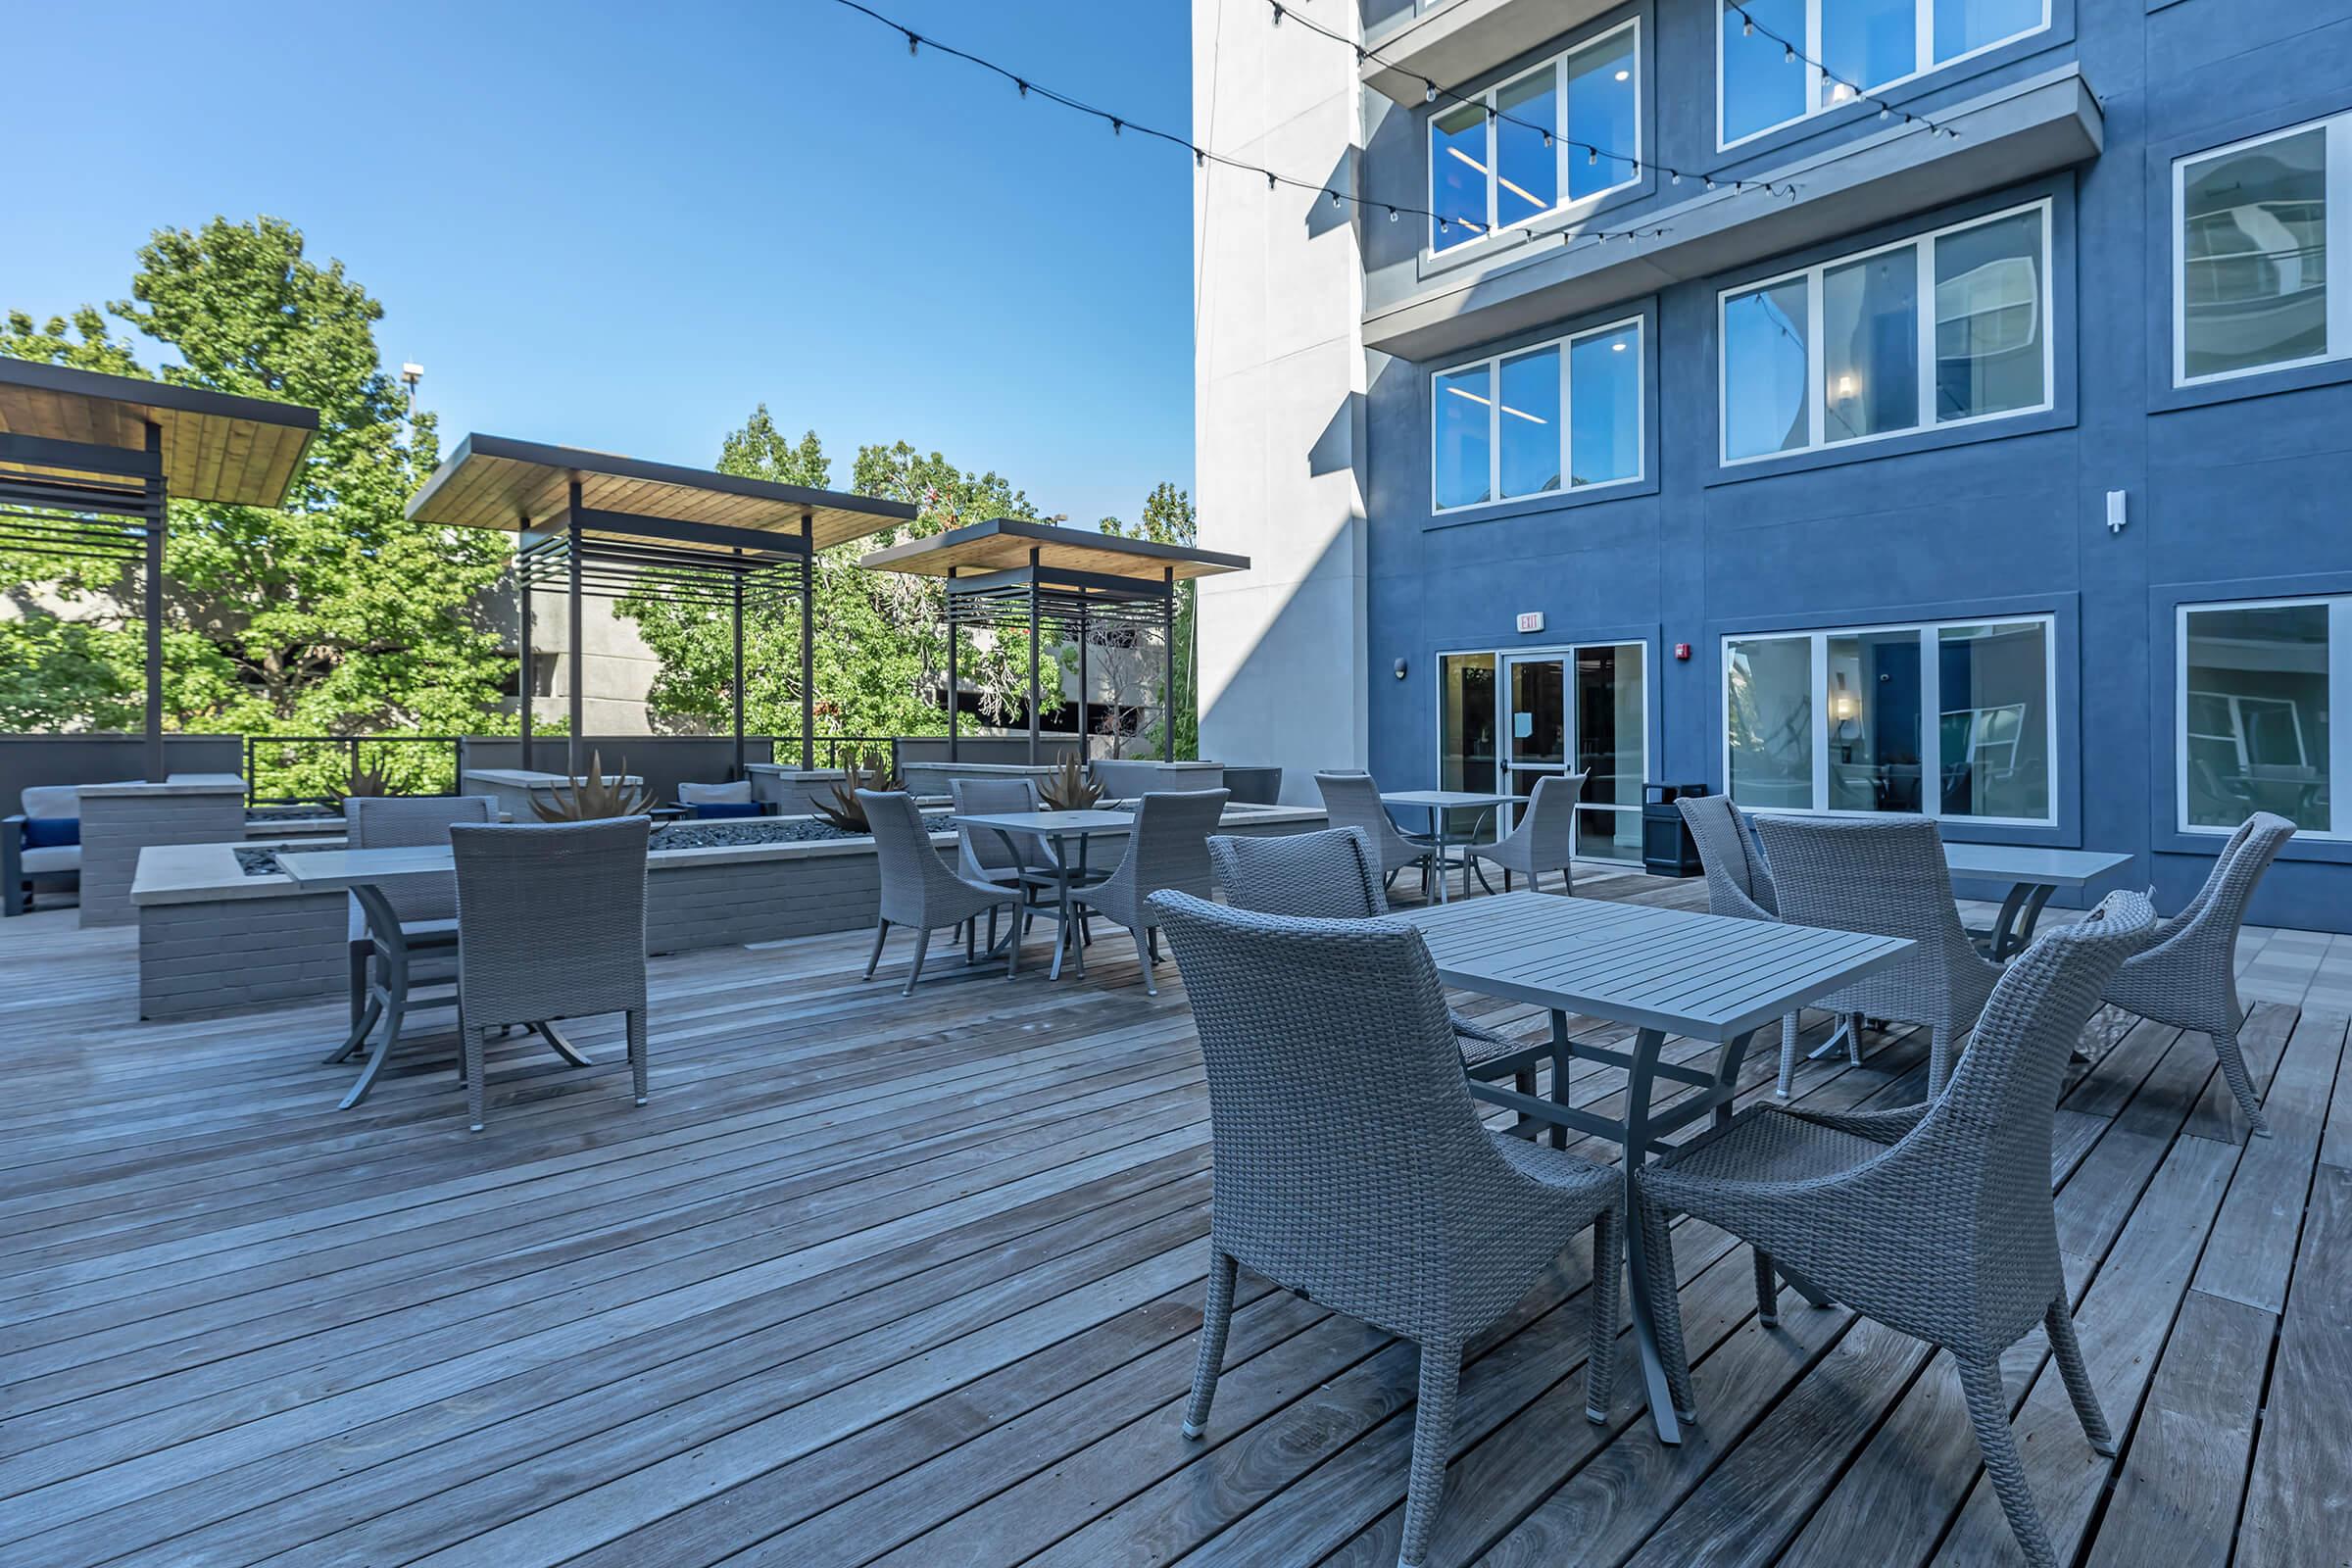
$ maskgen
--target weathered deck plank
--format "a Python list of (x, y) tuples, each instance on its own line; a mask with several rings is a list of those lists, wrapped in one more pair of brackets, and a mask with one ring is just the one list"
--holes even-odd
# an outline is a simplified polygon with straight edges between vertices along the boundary
[[(655, 1100), (629, 1106), (612, 1028), (581, 1032), (603, 1066), (570, 1072), (520, 1038), (494, 1054), (490, 1131), (464, 1133), (445, 1019), (428, 1015), (366, 1107), (334, 1111), (345, 1071), (318, 1065), (342, 1025), (337, 1005), (165, 1025), (136, 1024), (128, 933), (76, 930), (68, 911), (0, 926), (0, 1565), (401, 1562), (538, 1564), (1327, 1563), (1394, 1562), (1417, 1352), (1245, 1275), (1226, 1378), (1204, 1444), (1176, 1436), (1199, 1317), (1208, 1193), (1206, 1101), (1179, 985), (1148, 1001), (1133, 956), (1107, 942), (1080, 985), (945, 965), (911, 1002), (863, 983), (855, 936), (656, 959)], [(2023, 1447), (2065, 1558), (2336, 1562), (2352, 1525), (2340, 1411), (2352, 1396), (2344, 1256), (2352, 1242), (2343, 1020), (2264, 1004), (2246, 1046), (2279, 1137), (2240, 1144), (2204, 1038), (2138, 1023), (2078, 1077), (2061, 1113), (2053, 1175), (2087, 1353), (2128, 1449), (2119, 1467), (2089, 1456), (2034, 1335), (2008, 1362)], [(1942, 1363), (1897, 1335), (1791, 1300), (1778, 1333), (1755, 1324), (1743, 1256), (1721, 1233), (1686, 1221), (1676, 1236), (1703, 1423), (1678, 1452), (1650, 1439), (1622, 1332), (1619, 1399), (1606, 1428), (1582, 1419), (1586, 1257), (1578, 1248), (1473, 1351), (1433, 1562), (2014, 1561)], [(1896, 1103), (1919, 1094), (1921, 1042), (1874, 1035), (1866, 1063), (1805, 1062), (1797, 1092), (1823, 1104)], [(1696, 906), (1698, 887), (1624, 875), (1584, 879), (1581, 894)], [(1607, 1112), (1622, 1081), (1601, 1063), (1578, 1062), (1571, 1097)], [(1541, 1013), (1465, 998), (1469, 1010), (1532, 1037)], [(1749, 1095), (1769, 1094), (1769, 1051), (1742, 1072)]]

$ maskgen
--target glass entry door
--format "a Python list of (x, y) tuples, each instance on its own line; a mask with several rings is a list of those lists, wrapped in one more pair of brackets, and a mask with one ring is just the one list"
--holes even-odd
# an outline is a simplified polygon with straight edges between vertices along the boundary
[(1587, 775), (1578, 821), (1577, 854), (1592, 858), (1633, 860), (1641, 854), (1640, 809), (1646, 760), (1645, 647), (1639, 643), (1581, 645), (1563, 652), (1507, 656), (1503, 664), (1500, 760), (1507, 781), (1497, 788), (1522, 798), (1532, 795), (1540, 777), (1574, 771)]

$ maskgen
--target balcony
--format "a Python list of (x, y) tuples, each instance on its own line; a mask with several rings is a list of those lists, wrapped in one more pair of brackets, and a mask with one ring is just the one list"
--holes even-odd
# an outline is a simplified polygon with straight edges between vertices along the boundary
[[(1938, 121), (1961, 132), (1956, 140), (1898, 125), (1771, 172), (1774, 179), (1798, 187), (1794, 199), (1754, 190), (1697, 190), (1681, 202), (1641, 212), (1638, 222), (1666, 232), (1638, 240), (1577, 245), (1586, 219), (1552, 220), (1493, 266), (1439, 278), (1403, 298), (1372, 304), (1363, 321), (1365, 346), (1414, 361), (1428, 360), (1645, 295), (1675, 283), (1704, 277), (2096, 158), (2103, 143), (2103, 117), (2079, 68), (2069, 65), (1939, 111)], [(1611, 211), (1599, 220), (1604, 227), (1634, 221)]]
[(1561, 0), (1554, 4), (1532, 4), (1522, 0), (1445, 0), (1365, 38), (1365, 48), (1381, 58), (1364, 60), (1359, 72), (1364, 84), (1400, 104), (1420, 106), (1429, 82), (1447, 87), (1476, 77), (1609, 11), (1622, 0)]

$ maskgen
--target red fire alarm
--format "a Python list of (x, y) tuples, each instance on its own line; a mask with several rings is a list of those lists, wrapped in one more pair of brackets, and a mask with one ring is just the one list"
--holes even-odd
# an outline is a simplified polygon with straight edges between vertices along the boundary
[(1675, 645), (1674, 656), (1677, 661), (1689, 661), (1692, 654), (1692, 645), (1687, 642), (1680, 642)]

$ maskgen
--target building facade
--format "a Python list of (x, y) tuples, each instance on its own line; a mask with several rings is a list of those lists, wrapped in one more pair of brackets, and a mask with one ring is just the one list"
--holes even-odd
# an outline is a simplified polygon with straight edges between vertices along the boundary
[(1643, 781), (1702, 782), (1759, 809), (1934, 815), (1947, 838), (2130, 851), (2170, 907), (2200, 884), (2227, 830), (2254, 808), (2287, 814), (2301, 829), (2257, 900), (2258, 921), (2352, 931), (2352, 0), (1196, 0), (1196, 140), (1343, 193), (1351, 203), (1213, 169), (1196, 174), (1198, 480), (1204, 546), (1250, 554), (1258, 569), (1202, 597), (1203, 755), (1286, 764), (1297, 796), (1315, 766), (1367, 765), (1393, 785), (1528, 790), (1543, 772), (1584, 767), (1588, 852), (1633, 857)]

